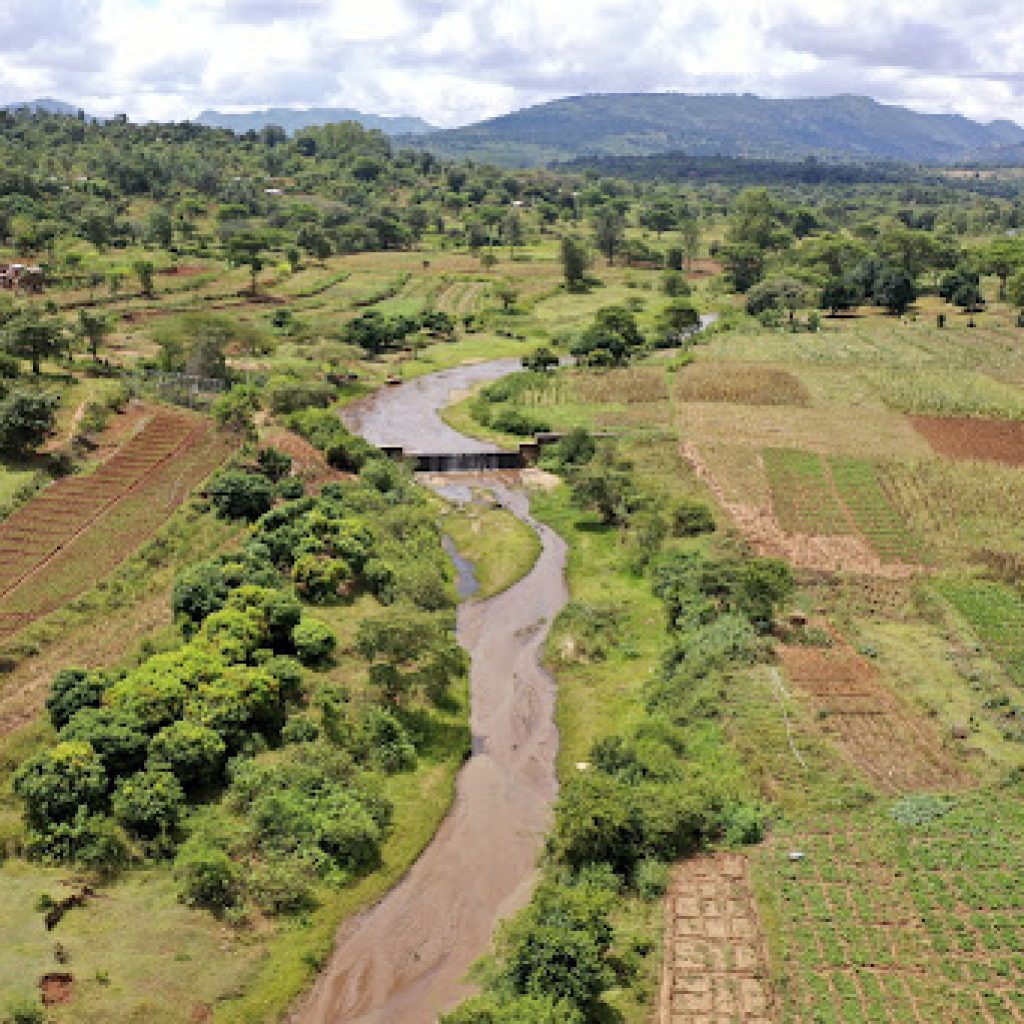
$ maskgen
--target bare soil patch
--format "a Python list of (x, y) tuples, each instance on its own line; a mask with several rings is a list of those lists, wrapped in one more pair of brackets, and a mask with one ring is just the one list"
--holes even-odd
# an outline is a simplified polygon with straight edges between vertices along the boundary
[(789, 371), (759, 364), (699, 362), (687, 367), (679, 376), (675, 391), (675, 398), (680, 401), (725, 402), (745, 405), (790, 406), (806, 406), (810, 404), (810, 394), (799, 378)]
[(1024, 422), (956, 417), (910, 416), (910, 422), (936, 452), (949, 458), (998, 462), (1014, 466), (1024, 465)]
[(780, 644), (779, 656), (789, 678), (813, 700), (823, 730), (834, 738), (849, 760), (879, 787), (890, 792), (957, 788), (967, 781), (933, 723), (895, 697), (872, 663), (855, 651), (837, 635), (831, 648)]
[(768, 976), (765, 948), (745, 857), (735, 853), (719, 853), (685, 860), (675, 866), (666, 900), (666, 936), (658, 1024), (768, 1024), (775, 1019), (775, 1000)]
[(208, 272), (208, 268), (194, 265), (179, 265), (162, 269), (157, 272), (162, 276), (175, 277), (187, 277), (196, 276)]
[(47, 1007), (66, 1004), (70, 1002), (73, 994), (73, 975), (67, 972), (52, 972), (43, 975), (39, 982), (42, 1004)]

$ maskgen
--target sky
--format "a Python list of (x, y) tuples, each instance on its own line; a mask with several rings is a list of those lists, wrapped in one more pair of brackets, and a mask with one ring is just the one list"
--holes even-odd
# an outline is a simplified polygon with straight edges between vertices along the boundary
[(125, 112), (133, 119), (185, 119), (205, 108), (243, 110), (272, 106), (348, 106), (375, 114), (416, 115), (444, 127), (466, 123), (560, 96), (592, 92), (749, 92), (776, 97), (858, 93), (928, 112), (959, 113), (984, 121), (1003, 118), (1024, 122), (1024, 26), (1018, 0), (27, 0), (0, 0), (0, 104), (46, 96), (67, 100), (99, 116)]

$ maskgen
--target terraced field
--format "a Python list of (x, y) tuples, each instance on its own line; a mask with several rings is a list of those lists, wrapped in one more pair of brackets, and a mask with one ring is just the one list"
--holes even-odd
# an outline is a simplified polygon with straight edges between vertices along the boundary
[(52, 485), (0, 525), (0, 637), (8, 636), (92, 586), (144, 541), (212, 470), (225, 459), (232, 444), (213, 430), (210, 421), (185, 412), (154, 407), (146, 424), (93, 473), (66, 478)]

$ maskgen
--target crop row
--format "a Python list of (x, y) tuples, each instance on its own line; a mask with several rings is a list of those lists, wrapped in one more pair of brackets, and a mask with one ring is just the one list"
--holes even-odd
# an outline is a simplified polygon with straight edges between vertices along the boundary
[(1003, 584), (985, 581), (957, 582), (947, 581), (938, 585), (939, 591), (969, 623), (985, 646), (989, 649), (1015, 683), (1024, 687), (1024, 601), (1018, 593)]
[(771, 490), (773, 505), (780, 524), (786, 532), (826, 536), (837, 536), (851, 533), (851, 526), (845, 511), (834, 491), (825, 464), (817, 454), (798, 450), (769, 448), (762, 453)]
[[(92, 504), (67, 509), (62, 533), (51, 527), (41, 539), (31, 538), (23, 526), (10, 530), (8, 523), (0, 531), (0, 547), (5, 551), (0, 564), (0, 589), (4, 594), (5, 610), (35, 617), (54, 609), (97, 582), (155, 530), (184, 498), (226, 456), (225, 442), (198, 421), (182, 418), (181, 422), (187, 427), (178, 446), (116, 491), (97, 494)], [(17, 623), (0, 623), (0, 635), (12, 632)], [(129, 444), (145, 444), (145, 430)], [(39, 498), (22, 508), (22, 513), (31, 513)]]
[(883, 488), (876, 465), (867, 460), (849, 457), (830, 457), (829, 465), (836, 488), (858, 529), (870, 543), (883, 561), (923, 562), (926, 558), (922, 542), (909, 527), (904, 517), (897, 512)]
[[(804, 835), (765, 847), (758, 864), (762, 892), (771, 903), (769, 944), (775, 953), (784, 1021), (887, 1022), (978, 1020), (999, 1022), (1019, 1019), (1024, 1006), (1024, 900), (1016, 884), (1024, 865), (1024, 849), (1018, 838), (1024, 823), (1024, 803), (1015, 796), (1000, 797), (1000, 814), (993, 814), (991, 800), (978, 793), (942, 810), (934, 819), (914, 825), (901, 824), (878, 811), (866, 813), (861, 821), (843, 823), (841, 832)], [(802, 856), (789, 857), (795, 847)]]

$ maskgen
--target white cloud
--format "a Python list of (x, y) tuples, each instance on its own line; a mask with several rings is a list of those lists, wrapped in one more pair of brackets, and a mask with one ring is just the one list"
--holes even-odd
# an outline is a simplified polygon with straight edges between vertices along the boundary
[(560, 95), (600, 91), (749, 91), (776, 96), (858, 92), (927, 110), (960, 112), (983, 119), (1017, 116), (1024, 90), (1024, 31), (1011, 0), (731, 0), (421, 0), (35, 0), (30, 4), (0, 4), (0, 101), (51, 94), (105, 114), (124, 111), (138, 118), (190, 117), (206, 106), (238, 109), (271, 105), (350, 105), (381, 114), (417, 114), (440, 124), (462, 123)]

